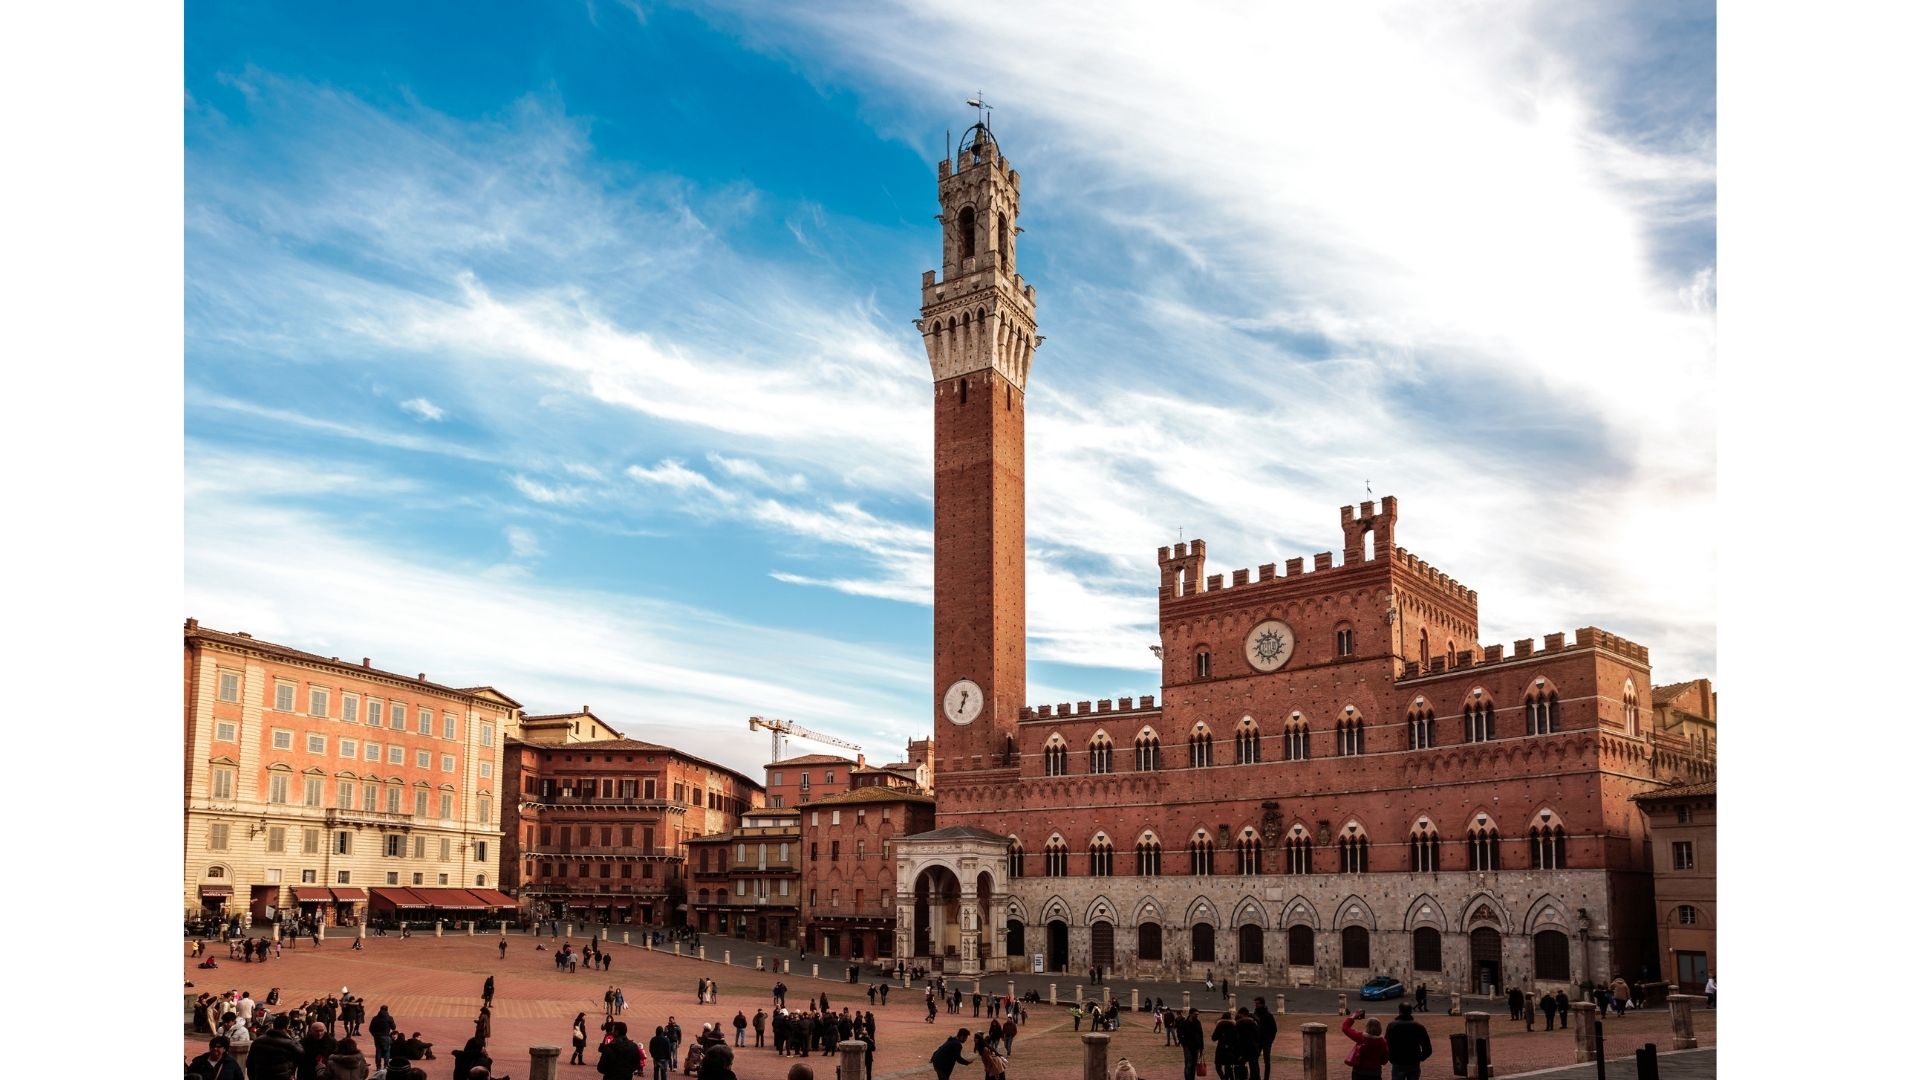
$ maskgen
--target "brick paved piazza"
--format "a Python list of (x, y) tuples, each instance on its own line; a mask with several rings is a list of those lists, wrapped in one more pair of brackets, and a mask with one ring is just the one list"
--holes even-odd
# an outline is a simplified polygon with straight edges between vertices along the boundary
[[(616, 943), (605, 946), (614, 960), (611, 972), (556, 972), (550, 938), (513, 934), (505, 962), (498, 960), (498, 937), (446, 936), (370, 937), (363, 952), (352, 951), (350, 938), (332, 937), (318, 951), (305, 942), (286, 948), (283, 959), (252, 965), (224, 959), (225, 947), (209, 946), (209, 953), (222, 956), (220, 969), (206, 972), (183, 958), (183, 976), (200, 990), (247, 989), (259, 1000), (274, 986), (281, 990), (281, 1010), (346, 987), (367, 999), (369, 1017), (388, 1004), (404, 1032), (417, 1031), (436, 1047), (437, 1059), (421, 1063), (434, 1080), (452, 1076), (451, 1052), (469, 1037), (486, 975), (496, 976), (491, 1052), (496, 1070), (526, 1080), (532, 1044), (561, 1047), (560, 1078), (596, 1078), (592, 1045), (585, 1066), (567, 1065), (569, 1021), (584, 1010), (595, 1042), (608, 981), (622, 987), (629, 1005), (623, 1017), (642, 1046), (654, 1027), (673, 1014), (691, 1039), (704, 1021), (729, 1024), (736, 1010), (770, 1006), (774, 974), (752, 970), (750, 944), (734, 951), (746, 963), (729, 966)], [(878, 1024), (876, 1077), (932, 1078), (927, 1059), (940, 1040), (959, 1026), (979, 1027), (966, 1003), (959, 1015), (942, 1014), (935, 1026), (924, 1023), (923, 991), (893, 989), (889, 1006), (873, 1008)], [(1016, 1038), (1010, 1076), (1079, 1078), (1081, 1049), (1067, 1006), (1040, 1005)], [(1518, 1033), (1501, 1008), (1493, 1011), (1494, 1063), (1501, 1074), (1572, 1063), (1572, 1036), (1561, 1032)], [(1178, 1080), (1180, 1056), (1144, 1023), (1129, 1017), (1114, 1037), (1109, 1062), (1127, 1055), (1145, 1080)], [(1336, 1076), (1346, 1053), (1334, 1016), (1291, 1011), (1283, 1017), (1274, 1057), (1273, 1076), (1299, 1077), (1300, 1023), (1327, 1022)], [(1609, 1057), (1649, 1041), (1670, 1047), (1666, 1012), (1649, 1011), (1606, 1022)], [(785, 977), (791, 1006), (824, 991), (832, 1004), (867, 1009), (865, 986), (803, 976), (810, 961)], [(752, 1030), (734, 1068), (741, 1080), (784, 1080), (791, 1061), (752, 1047)], [(1421, 1015), (1437, 1047), (1427, 1073), (1447, 1076), (1446, 1035), (1463, 1029), (1461, 1020), (1438, 1012)], [(702, 1007), (693, 1003), (695, 983), (704, 976), (719, 980), (719, 1004)], [(1694, 1014), (1702, 1047), (1714, 1044), (1715, 1013), (1707, 1009)], [(821, 1080), (833, 1077), (833, 1058), (808, 1058)], [(710, 956), (742, 943), (706, 937)], [(204, 1049), (204, 1039), (189, 1036), (182, 1043), (188, 1057)], [(820, 971), (844, 974), (844, 963), (828, 961)], [(979, 1077), (976, 1064), (956, 1071), (958, 1077)], [(368, 1035), (358, 1040), (371, 1063), (373, 1047)], [(1006, 976), (994, 976), (985, 986), (1005, 988)], [(1219, 1014), (1202, 1011), (1209, 1031)], [(1392, 1002), (1375, 1014), (1391, 1016)], [(970, 993), (970, 979), (957, 984)]]

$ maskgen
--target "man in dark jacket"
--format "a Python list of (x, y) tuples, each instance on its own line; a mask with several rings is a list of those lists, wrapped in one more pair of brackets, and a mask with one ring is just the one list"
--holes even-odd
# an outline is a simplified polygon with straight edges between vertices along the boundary
[(641, 1052), (638, 1046), (628, 1038), (626, 1022), (616, 1020), (613, 1024), (613, 1041), (601, 1048), (597, 1070), (607, 1080), (632, 1080), (641, 1063)]
[(964, 1057), (963, 1053), (970, 1031), (966, 1028), (960, 1028), (955, 1036), (950, 1037), (934, 1052), (930, 1059), (939, 1080), (949, 1080), (956, 1065), (963, 1064), (973, 1064), (972, 1060)]
[(252, 1041), (247, 1064), (248, 1080), (294, 1080), (298, 1072), (301, 1058), (301, 1046), (289, 1033), (290, 1018), (286, 1013), (274, 1017), (270, 1032)]
[(1553, 1030), (1553, 1022), (1558, 1009), (1557, 1000), (1552, 992), (1543, 992), (1540, 1002), (1540, 1007), (1545, 1023), (1545, 1030), (1549, 1031)]
[(493, 975), (489, 975), (486, 979), (483, 988), (483, 1006), (490, 1006), (495, 993), (495, 979)]
[(1187, 1013), (1178, 1020), (1178, 1042), (1183, 1052), (1184, 1068), (1184, 1080), (1195, 1080), (1196, 1066), (1205, 1045), (1205, 1035), (1196, 1010), (1189, 1009)]
[(1229, 1013), (1223, 1013), (1209, 1038), (1215, 1045), (1215, 1074), (1224, 1080), (1235, 1075), (1233, 1071), (1240, 1060), (1238, 1033), (1233, 1015)]
[(1235, 1022), (1237, 1039), (1241, 1057), (1239, 1076), (1244, 1080), (1259, 1080), (1257, 1072), (1262, 1035), (1258, 1022), (1247, 1007), (1239, 1006)]
[(673, 1049), (663, 1026), (657, 1026), (655, 1032), (648, 1045), (646, 1052), (652, 1056), (654, 1063), (654, 1075), (657, 1080), (662, 1080), (668, 1075)]
[(1271, 1049), (1277, 1038), (1277, 1019), (1268, 1009), (1263, 997), (1256, 996), (1254, 1016), (1258, 1028), (1260, 1055), (1260, 1069), (1259, 1080), (1270, 1080), (1271, 1070)]
[(398, 1025), (391, 1015), (388, 1006), (382, 1005), (369, 1026), (375, 1045), (375, 1066), (376, 1070), (384, 1066), (392, 1055), (393, 1037)]
[(200, 1077), (204, 1080), (243, 1080), (243, 1074), (239, 1065), (230, 1055), (230, 1041), (224, 1036), (214, 1036), (209, 1042), (207, 1052), (197, 1056), (189, 1063), (186, 1072)]
[(1422, 1062), (1433, 1054), (1428, 1033), (1422, 1024), (1413, 1019), (1413, 1007), (1403, 1002), (1398, 1008), (1398, 1017), (1385, 1027), (1384, 1036), (1388, 1046), (1388, 1056), (1392, 1072), (1392, 1080), (1419, 1080)]
[(328, 1062), (336, 1047), (336, 1040), (327, 1033), (327, 1027), (316, 1019), (308, 1025), (306, 1035), (300, 1044), (301, 1055), (297, 1072), (298, 1080), (320, 1080), (323, 1073), (330, 1073)]

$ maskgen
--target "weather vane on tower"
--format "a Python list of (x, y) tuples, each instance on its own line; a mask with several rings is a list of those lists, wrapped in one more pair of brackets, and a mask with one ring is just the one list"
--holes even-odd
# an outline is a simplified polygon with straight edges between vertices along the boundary
[(991, 118), (990, 114), (993, 107), (985, 102), (983, 92), (977, 92), (975, 96), (967, 100), (966, 105), (976, 108), (977, 123), (988, 130), (991, 129)]

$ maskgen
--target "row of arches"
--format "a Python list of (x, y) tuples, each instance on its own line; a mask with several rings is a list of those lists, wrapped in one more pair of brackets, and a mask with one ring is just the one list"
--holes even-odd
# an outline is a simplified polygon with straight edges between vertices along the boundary
[[(1134, 837), (1129, 861), (1106, 830), (1096, 828), (1081, 845), (1071, 844), (1060, 831), (1052, 832), (1038, 849), (1040, 876), (1159, 876), (1168, 872), (1193, 876), (1334, 873), (1476, 871), (1498, 871), (1504, 867), (1553, 870), (1568, 868), (1567, 832), (1561, 817), (1549, 807), (1530, 815), (1523, 834), (1504, 838), (1494, 820), (1484, 812), (1473, 815), (1458, 840), (1445, 840), (1430, 817), (1418, 817), (1401, 843), (1381, 845), (1389, 857), (1384, 865), (1377, 865), (1374, 842), (1365, 826), (1352, 819), (1328, 842), (1318, 842), (1305, 823), (1296, 821), (1271, 846), (1279, 848), (1279, 859), (1270, 865), (1267, 840), (1250, 825), (1229, 836), (1218, 836), (1205, 826), (1198, 827), (1173, 849), (1174, 859), (1169, 860), (1167, 846), (1155, 829), (1143, 829)], [(1012, 877), (1029, 877), (1028, 850), (1018, 834), (1009, 836), (1009, 869)]]

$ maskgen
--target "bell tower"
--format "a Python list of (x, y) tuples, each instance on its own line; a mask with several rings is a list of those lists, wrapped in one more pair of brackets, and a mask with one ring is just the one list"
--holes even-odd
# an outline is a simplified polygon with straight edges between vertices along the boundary
[(943, 782), (965, 782), (964, 773), (1006, 768), (1025, 694), (1024, 461), (1024, 390), (1035, 345), (1034, 291), (1016, 271), (1020, 175), (1009, 167), (985, 122), (967, 130), (956, 159), (940, 162), (938, 191), (943, 235), (942, 269), (924, 273), (920, 322), (933, 378), (935, 438), (934, 601), (934, 748)]

